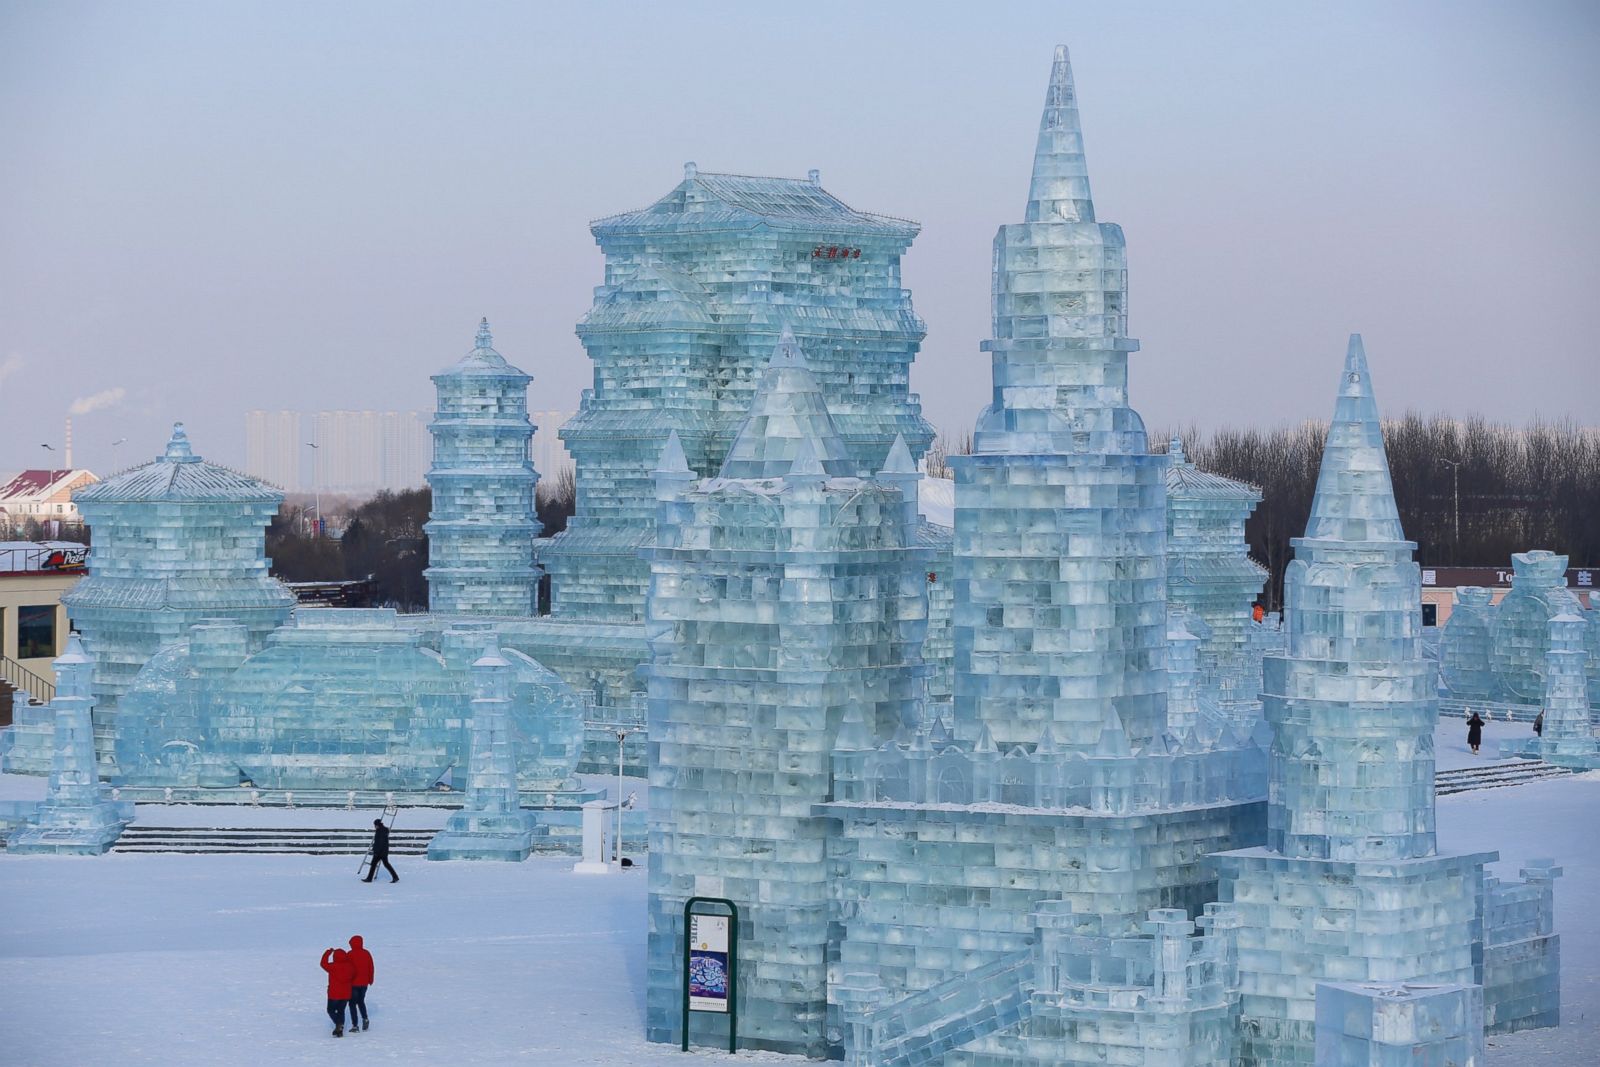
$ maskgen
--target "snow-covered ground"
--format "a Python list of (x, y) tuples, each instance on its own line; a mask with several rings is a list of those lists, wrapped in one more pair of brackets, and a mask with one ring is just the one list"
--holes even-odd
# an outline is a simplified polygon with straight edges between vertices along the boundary
[[(598, 878), (572, 875), (570, 858), (537, 857), (521, 865), (441, 863), (399, 858), (400, 884), (358, 882), (351, 857), (294, 857), (121, 855), (84, 859), (0, 856), (0, 988), (6, 989), (0, 1060), (8, 1065), (332, 1064), (349, 1062), (670, 1066), (687, 1062), (678, 1051), (643, 1041), (645, 887), (643, 869)], [(1589, 1064), (1600, 1041), (1600, 857), (1592, 830), (1600, 813), (1600, 773), (1447, 797), (1439, 802), (1440, 845), (1449, 850), (1499, 849), (1506, 878), (1528, 857), (1554, 856), (1567, 872), (1556, 884), (1558, 930), (1563, 934), (1563, 1027), (1490, 1039), (1492, 1067)], [(365, 937), (377, 960), (377, 980), (369, 996), (374, 1029), (336, 1041), (328, 1037), (318, 956), (356, 933)], [(1466, 752), (1464, 726), (1447, 720), (1435, 738), (1441, 767), (1492, 759)], [(163, 821), (240, 826), (240, 810), (197, 805), (166, 809)], [(699, 1055), (719, 1061), (799, 1061), (759, 1053), (730, 1057), (704, 1049)], [(26, 795), (34, 781), (0, 778), (0, 797)], [(371, 813), (322, 810), (318, 817), (348, 816), (361, 826)], [(1486, 742), (1527, 729), (1499, 724), (1486, 733)]]

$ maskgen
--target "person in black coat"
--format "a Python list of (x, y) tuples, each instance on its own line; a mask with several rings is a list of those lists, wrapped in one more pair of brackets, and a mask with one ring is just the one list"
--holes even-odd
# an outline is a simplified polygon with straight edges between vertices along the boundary
[(1484, 725), (1484, 721), (1477, 712), (1473, 712), (1467, 723), (1468, 729), (1467, 742), (1473, 753), (1478, 754), (1482, 739), (1482, 729)]
[(373, 881), (379, 863), (381, 863), (391, 876), (391, 882), (398, 882), (398, 876), (388, 859), (389, 849), (389, 830), (381, 818), (374, 820), (374, 833), (371, 848), (372, 863), (367, 876), (363, 881), (368, 882)]

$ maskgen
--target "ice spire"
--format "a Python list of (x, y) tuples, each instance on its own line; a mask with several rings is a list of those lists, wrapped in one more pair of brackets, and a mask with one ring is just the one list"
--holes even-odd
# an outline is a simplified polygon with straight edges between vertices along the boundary
[(1350, 335), (1334, 414), (1327, 438), (1313, 504), (1305, 535), (1306, 540), (1406, 542), (1394, 497), (1375, 396), (1360, 334)]
[(690, 473), (691, 469), (688, 462), (676, 429), (670, 432), (659, 458), (655, 473), (665, 473), (669, 474)]
[(914, 475), (918, 473), (916, 464), (911, 456), (903, 435), (897, 433), (879, 473), (889, 475)]
[(475, 351), (484, 352), (493, 352), (492, 335), (488, 321), (486, 317), (481, 318), (475, 341)]
[(1056, 221), (1094, 222), (1095, 218), (1089, 184), (1075, 90), (1068, 51), (1066, 45), (1057, 45), (1040, 126), (1025, 218), (1027, 222)]
[(808, 439), (823, 472), (832, 477), (854, 476), (856, 469), (828, 411), (821, 390), (792, 331), (786, 326), (757, 388), (749, 411), (735, 438), (719, 475), (723, 478), (754, 479), (778, 478), (787, 474), (801, 453), (801, 443)]

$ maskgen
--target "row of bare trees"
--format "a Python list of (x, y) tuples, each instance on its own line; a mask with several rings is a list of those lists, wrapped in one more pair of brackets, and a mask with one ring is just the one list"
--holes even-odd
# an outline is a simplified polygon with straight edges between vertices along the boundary
[[(1462, 420), (1409, 413), (1383, 427), (1398, 509), (1407, 536), (1418, 543), (1417, 559), (1436, 566), (1505, 566), (1513, 553), (1541, 547), (1568, 555), (1573, 566), (1600, 564), (1600, 433), (1565, 422), (1536, 422), (1523, 428), (1496, 424), (1475, 416)], [(1178, 434), (1190, 459), (1203, 469), (1254, 484), (1263, 491), (1263, 500), (1245, 525), (1251, 554), (1269, 568), (1271, 576), (1263, 599), (1269, 611), (1281, 608), (1283, 575), (1292, 556), (1291, 539), (1302, 535), (1312, 506), (1328, 424), (1311, 422), (1299, 426), (1268, 428), (1222, 428), (1208, 435), (1192, 428)], [(948, 477), (947, 455), (971, 452), (971, 435), (953, 439), (941, 437), (929, 451), (928, 473)], [(1151, 434), (1153, 443), (1169, 436)]]
[[(372, 579), (374, 602), (407, 610), (423, 610), (428, 600), (423, 572), (429, 560), (425, 526), (431, 507), (431, 490), (423, 488), (393, 492), (384, 490), (364, 502), (330, 508), (327, 528), (319, 532), (303, 503), (285, 503), (267, 529), (266, 548), (273, 574), (289, 582)], [(535, 508), (546, 537), (563, 530), (575, 507), (575, 483), (570, 466), (538, 482)]]

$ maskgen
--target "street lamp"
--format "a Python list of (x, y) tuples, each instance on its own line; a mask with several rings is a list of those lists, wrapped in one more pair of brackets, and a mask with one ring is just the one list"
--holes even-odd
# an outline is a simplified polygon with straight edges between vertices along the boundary
[(315, 442), (307, 442), (308, 447), (314, 450), (313, 463), (313, 480), (317, 528), (316, 533), (320, 538), (321, 534), (320, 481), (319, 471), (320, 465), (320, 445)]
[(1459, 470), (1462, 460), (1454, 460), (1438, 457), (1436, 462), (1448, 465), (1452, 469), (1453, 483), (1453, 541), (1452, 564), (1460, 565), (1459, 552)]
[(616, 803), (617, 808), (616, 831), (614, 839), (615, 859), (620, 870), (623, 857), (622, 850), (622, 834), (624, 799), (623, 793), (624, 783), (624, 743), (628, 733), (627, 728), (618, 728), (615, 732), (619, 744), (618, 757), (618, 769)]

